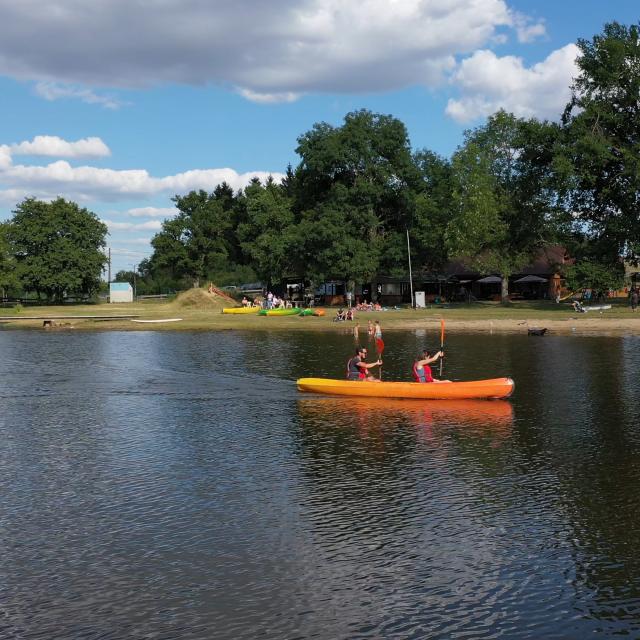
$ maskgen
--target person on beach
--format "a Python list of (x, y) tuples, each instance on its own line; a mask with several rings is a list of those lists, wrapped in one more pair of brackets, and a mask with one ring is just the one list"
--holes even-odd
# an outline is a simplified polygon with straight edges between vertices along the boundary
[(638, 290), (638, 289), (634, 287), (631, 291), (630, 294), (630, 299), (631, 309), (634, 313), (637, 309), (639, 297)]
[(374, 331), (375, 331), (373, 324), (371, 320), (369, 320), (368, 323), (368, 333), (370, 336), (374, 335)]
[(369, 369), (382, 365), (382, 361), (378, 360), (372, 363), (366, 363), (367, 350), (362, 347), (358, 347), (356, 350), (355, 356), (350, 359), (347, 364), (347, 379), (354, 381), (362, 381), (379, 382), (380, 380), (374, 377), (369, 373)]
[(435, 362), (444, 355), (444, 351), (439, 351), (434, 354), (427, 350), (424, 350), (416, 359), (413, 366), (413, 374), (416, 382), (421, 383), (438, 383), (451, 382), (448, 380), (440, 380), (433, 378), (431, 367), (429, 365)]

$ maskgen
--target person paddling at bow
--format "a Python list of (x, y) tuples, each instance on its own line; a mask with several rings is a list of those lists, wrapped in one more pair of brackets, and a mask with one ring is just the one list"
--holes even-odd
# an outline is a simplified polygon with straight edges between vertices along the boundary
[(421, 383), (438, 383), (451, 382), (448, 380), (441, 380), (433, 378), (431, 367), (428, 366), (444, 356), (444, 352), (441, 350), (433, 354), (429, 350), (425, 350), (415, 359), (413, 367), (413, 374), (416, 382)]
[(367, 350), (362, 347), (358, 347), (356, 350), (355, 356), (350, 359), (347, 364), (347, 380), (364, 381), (379, 382), (379, 379), (375, 378), (369, 372), (370, 369), (383, 364), (381, 360), (371, 363), (366, 363)]

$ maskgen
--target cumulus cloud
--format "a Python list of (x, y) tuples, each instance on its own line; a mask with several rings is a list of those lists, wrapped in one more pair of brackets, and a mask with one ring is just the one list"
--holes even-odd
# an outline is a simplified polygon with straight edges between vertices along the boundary
[(145, 257), (150, 253), (148, 252), (135, 251), (120, 247), (116, 247), (111, 249), (112, 256), (119, 256), (135, 258), (141, 258)]
[(534, 21), (524, 14), (517, 12), (512, 12), (512, 26), (516, 29), (517, 38), (520, 43), (530, 43), (537, 39), (546, 35), (546, 28), (543, 21)]
[[(154, 177), (143, 169), (118, 170), (91, 166), (72, 166), (67, 160), (56, 160), (44, 165), (13, 164), (12, 154), (51, 155), (70, 157), (110, 155), (109, 148), (98, 138), (86, 138), (72, 143), (53, 136), (37, 136), (30, 142), (23, 142), (12, 145), (0, 145), (0, 201), (13, 204), (28, 195), (48, 201), (60, 195), (82, 203), (123, 201), (138, 198), (143, 200), (159, 195), (171, 195), (200, 189), (211, 190), (224, 181), (234, 190), (242, 189), (255, 177), (264, 182), (271, 176), (276, 181), (281, 181), (285, 174), (263, 171), (246, 172), (241, 174), (230, 168), (196, 169), (161, 177)], [(160, 209), (152, 207), (139, 207), (130, 210), (129, 215), (136, 217), (165, 217), (176, 214), (174, 208)]]
[(126, 211), (125, 214), (132, 217), (158, 217), (167, 218), (176, 215), (177, 209), (173, 207), (167, 208), (161, 208), (148, 206), (146, 207), (133, 208)]
[(551, 53), (544, 61), (527, 68), (520, 57), (510, 56), (499, 57), (489, 50), (477, 51), (470, 57), (462, 61), (451, 79), (459, 87), (461, 98), (449, 100), (446, 109), (447, 115), (460, 122), (466, 122), (489, 115), (502, 108), (521, 117), (534, 117), (558, 119), (570, 97), (570, 87), (572, 80), (578, 73), (576, 61), (580, 51), (576, 45), (570, 44)]
[[(98, 137), (90, 137), (71, 142), (65, 140), (56, 136), (41, 135), (34, 137), (32, 141), (25, 141), (10, 145), (9, 150), (10, 155), (30, 155), (75, 158), (97, 158), (110, 156), (111, 152), (107, 145)], [(2, 168), (2, 161), (0, 157), (0, 168)]]
[(153, 220), (142, 223), (135, 223), (115, 221), (108, 219), (103, 219), (102, 222), (107, 225), (110, 231), (143, 231), (147, 230), (158, 231), (162, 229), (162, 222), (158, 220)]
[(62, 99), (78, 99), (88, 104), (97, 104), (105, 108), (115, 110), (124, 105), (123, 102), (111, 96), (100, 95), (88, 88), (66, 85), (53, 82), (38, 82), (35, 87), (35, 93), (46, 100), (50, 101), (54, 101)]
[[(164, 0), (154, 3), (152, 12), (146, 3), (133, 3), (128, 0), (93, 0), (88, 4), (73, 0), (49, 0), (44, 10), (42, 0), (21, 0), (17, 2), (0, 2), (0, 73), (19, 79), (36, 80), (39, 93), (49, 99), (74, 97), (114, 107), (107, 99), (81, 87), (138, 88), (172, 83), (194, 85), (214, 84), (237, 88), (247, 99), (264, 102), (290, 101), (303, 94), (313, 92), (366, 92), (392, 90), (416, 84), (432, 85), (441, 81), (444, 73), (454, 68), (456, 56), (465, 55), (491, 42), (502, 30), (519, 28), (505, 0), (271, 0), (243, 0), (209, 3), (198, 0)], [(525, 39), (539, 33), (540, 27), (530, 26), (521, 33)]]
[(238, 88), (238, 93), (248, 100), (254, 102), (261, 104), (289, 103), (294, 102), (300, 98), (300, 94), (291, 92), (279, 93), (260, 93), (246, 89)]

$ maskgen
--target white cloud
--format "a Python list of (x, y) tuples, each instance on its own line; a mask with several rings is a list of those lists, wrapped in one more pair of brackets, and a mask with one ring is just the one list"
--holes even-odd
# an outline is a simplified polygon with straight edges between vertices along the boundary
[(165, 218), (173, 216), (177, 214), (177, 210), (175, 207), (165, 208), (161, 208), (148, 206), (146, 207), (132, 208), (125, 212), (126, 215), (133, 217), (160, 217)]
[[(63, 160), (58, 160), (45, 165), (12, 165), (9, 153), (9, 162), (0, 163), (0, 188), (15, 193), (22, 192), (44, 200), (52, 199), (61, 194), (66, 198), (85, 203), (91, 201), (110, 202), (135, 198), (147, 198), (157, 195), (171, 195), (200, 189), (211, 190), (224, 181), (234, 190), (244, 188), (254, 176), (264, 182), (270, 175), (278, 182), (285, 174), (261, 171), (249, 172), (241, 174), (230, 168), (210, 169), (197, 169), (162, 177), (153, 177), (145, 169), (118, 170), (88, 166), (75, 167)], [(0, 149), (0, 161), (6, 157), (8, 147), (4, 144)], [(142, 208), (138, 208), (137, 215), (143, 215)], [(171, 215), (176, 212), (171, 208)]]
[[(69, 96), (115, 108), (117, 99), (101, 96), (84, 87), (140, 88), (170, 84), (202, 85), (209, 84), (238, 88), (246, 98), (264, 102), (288, 101), (309, 92), (366, 92), (391, 90), (417, 84), (435, 85), (454, 66), (455, 56), (466, 55), (490, 43), (502, 28), (519, 29), (506, 0), (275, 0), (238, 0), (231, 2), (203, 2), (199, 0), (164, 0), (154, 3), (152, 12), (146, 3), (133, 3), (128, 0), (93, 0), (90, 4), (73, 0), (49, 0), (45, 9), (41, 0), (22, 0), (18, 2), (0, 2), (0, 74), (39, 82), (37, 92), (51, 100)], [(523, 37), (531, 37), (540, 27), (530, 27)]]
[(35, 93), (41, 97), (49, 101), (54, 101), (62, 99), (78, 99), (88, 104), (97, 104), (112, 110), (116, 110), (123, 106), (123, 102), (111, 96), (100, 95), (89, 89), (82, 87), (73, 86), (66, 84), (61, 84), (53, 82), (38, 82), (35, 86)]
[[(107, 145), (98, 137), (90, 137), (71, 142), (67, 141), (56, 136), (41, 135), (36, 137), (31, 141), (25, 141), (15, 144), (10, 145), (9, 149), (11, 155), (30, 155), (75, 158), (97, 158), (110, 156), (111, 152)], [(2, 168), (2, 161), (0, 158), (0, 168)]]
[(460, 99), (450, 99), (445, 112), (458, 122), (466, 122), (489, 115), (502, 108), (521, 117), (534, 117), (558, 119), (570, 97), (570, 84), (579, 71), (575, 63), (580, 51), (575, 44), (570, 44), (553, 52), (543, 61), (528, 68), (523, 64), (522, 59), (514, 56), (499, 57), (489, 50), (478, 51), (461, 62), (452, 79), (462, 93)]
[(266, 104), (289, 103), (294, 102), (300, 98), (300, 94), (291, 92), (279, 93), (260, 93), (246, 89), (239, 88), (238, 91), (247, 100), (261, 104)]
[(162, 222), (157, 220), (148, 221), (143, 223), (120, 222), (107, 219), (103, 219), (102, 222), (107, 225), (110, 231), (159, 231), (162, 227)]
[(134, 251), (119, 247), (113, 247), (111, 251), (112, 256), (119, 256), (137, 258), (142, 258), (147, 256), (150, 251), (146, 252)]
[(512, 12), (512, 25), (516, 31), (517, 38), (520, 43), (528, 43), (532, 42), (536, 39), (546, 35), (546, 27), (542, 21), (535, 22), (527, 16), (518, 12)]

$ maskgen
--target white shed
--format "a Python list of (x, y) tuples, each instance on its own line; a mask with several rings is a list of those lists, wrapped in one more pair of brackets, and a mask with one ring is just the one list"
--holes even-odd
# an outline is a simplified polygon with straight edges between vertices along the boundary
[(127, 282), (110, 282), (110, 294), (109, 298), (111, 303), (116, 303), (133, 302), (133, 290), (131, 285)]

